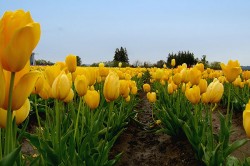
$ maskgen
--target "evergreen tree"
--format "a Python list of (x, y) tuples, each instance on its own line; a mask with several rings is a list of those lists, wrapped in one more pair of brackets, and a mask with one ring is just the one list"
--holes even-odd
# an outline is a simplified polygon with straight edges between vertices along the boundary
[(176, 66), (181, 65), (184, 63), (186, 63), (188, 67), (192, 67), (191, 66), (196, 64), (198, 61), (198, 59), (196, 58), (194, 58), (194, 54), (188, 51), (179, 51), (178, 54), (174, 53), (176, 54), (172, 53), (170, 54), (169, 52), (167, 60), (167, 64), (170, 68), (171, 60), (174, 59), (175, 59), (176, 63)]
[(129, 60), (126, 48), (121, 47), (120, 50), (118, 47), (115, 52), (114, 59), (113, 61), (116, 62), (123, 62), (128, 64), (129, 62)]

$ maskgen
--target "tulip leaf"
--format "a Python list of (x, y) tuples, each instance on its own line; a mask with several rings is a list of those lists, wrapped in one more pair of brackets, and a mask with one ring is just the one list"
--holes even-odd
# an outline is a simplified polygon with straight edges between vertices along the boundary
[(14, 165), (15, 162), (18, 157), (18, 154), (19, 156), (21, 150), (21, 146), (19, 146), (19, 147), (15, 149), (1, 160), (0, 163), (1, 166), (7, 166)]

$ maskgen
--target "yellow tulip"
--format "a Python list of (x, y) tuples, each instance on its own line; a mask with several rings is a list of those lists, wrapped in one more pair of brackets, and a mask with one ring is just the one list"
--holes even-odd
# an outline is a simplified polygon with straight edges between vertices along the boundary
[(238, 60), (235, 61), (229, 60), (227, 65), (226, 65), (223, 63), (220, 64), (221, 67), (225, 77), (226, 77), (229, 82), (233, 82), (238, 76), (241, 72), (242, 70), (238, 61)]
[(13, 12), (9, 11), (5, 12), (3, 16), (0, 20), (0, 60), (2, 64), (3, 69), (12, 72), (17, 72), (21, 70), (26, 64), (29, 60), (32, 52), (40, 40), (40, 36), (41, 32), (39, 23), (34, 22), (29, 12), (25, 12), (22, 10), (17, 10)]
[(177, 86), (181, 83), (181, 78), (182, 80), (181, 75), (180, 73), (176, 73), (173, 77), (173, 80), (174, 84), (178, 85)]
[(120, 69), (122, 66), (122, 62), (119, 62), (118, 65)]
[(62, 100), (66, 103), (72, 102), (71, 101), (73, 100), (74, 96), (74, 92), (71, 88), (69, 92), (69, 93), (65, 99)]
[(196, 68), (191, 68), (193, 69), (190, 69), (189, 73), (190, 81), (192, 85), (198, 85), (200, 81), (201, 77), (201, 71)]
[(205, 92), (206, 92), (207, 88), (207, 81), (205, 79), (201, 79), (198, 86), (199, 86), (200, 90), (200, 92), (201, 94)]
[(181, 73), (182, 82), (187, 83), (190, 81), (189, 74), (189, 70), (185, 68), (181, 70), (180, 75)]
[(3, 71), (1, 64), (0, 65), (0, 93), (1, 91), (0, 98), (0, 108), (3, 106), (5, 98), (5, 90), (6, 92), (5, 87), (5, 79)]
[(131, 100), (130, 95), (126, 98), (125, 99), (126, 102), (130, 102), (130, 98)]
[(215, 103), (219, 102), (222, 97), (224, 92), (224, 88), (223, 84), (218, 81), (218, 79), (213, 79), (215, 80), (208, 85), (206, 93), (210, 103)]
[(144, 92), (150, 92), (151, 88), (149, 84), (145, 83), (147, 84), (143, 84), (143, 88)]
[(162, 76), (163, 78), (164, 71), (161, 69), (157, 69), (155, 73), (154, 79), (155, 78), (157, 80), (161, 80)]
[(67, 97), (69, 93), (71, 88), (70, 83), (70, 81), (64, 71), (62, 72), (57, 76), (52, 85), (52, 97), (56, 99), (63, 100)]
[(195, 104), (199, 103), (201, 95), (200, 97), (200, 90), (199, 86), (194, 85), (192, 88), (190, 88), (186, 89), (185, 94), (185, 95), (189, 101), (193, 104)]
[(52, 89), (49, 84), (47, 80), (44, 80), (43, 84), (43, 88), (42, 89), (38, 94), (42, 99), (46, 100), (51, 97), (52, 97)]
[(250, 137), (250, 99), (249, 101), (246, 105), (246, 107), (244, 111), (243, 112), (243, 126), (248, 137)]
[(75, 55), (69, 54), (70, 55), (66, 56), (65, 62), (70, 73), (71, 72), (75, 72), (77, 64), (77, 59)]
[(76, 91), (77, 92), (79, 96), (84, 96), (87, 92), (88, 85), (88, 81), (86, 77), (84, 76), (86, 75), (80, 75), (76, 76), (76, 78), (74, 84)]
[(156, 102), (156, 93), (154, 92), (148, 92), (147, 94), (147, 98), (149, 102), (153, 103)]
[(202, 103), (207, 104), (209, 103), (209, 98), (206, 92), (201, 95), (201, 99)]
[(45, 72), (46, 78), (50, 86), (52, 87), (52, 85), (56, 77), (60, 74), (61, 70), (59, 65), (54, 65), (52, 66), (48, 66), (45, 70)]
[(137, 95), (138, 88), (135, 86), (134, 85), (131, 89), (131, 94), (135, 95), (136, 93)]
[(204, 64), (202, 63), (197, 63), (195, 66), (196, 68), (202, 72), (204, 71)]
[(176, 64), (176, 63), (175, 59), (172, 59), (171, 61), (171, 65), (173, 68)]
[(242, 73), (243, 75), (244, 80), (249, 80), (250, 78), (250, 71), (245, 71)]
[(127, 80), (120, 80), (120, 94), (123, 98), (127, 98), (129, 95), (130, 91), (129, 84)]
[(169, 83), (168, 86), (168, 93), (171, 94), (174, 92), (174, 88), (172, 83)]
[(92, 109), (96, 109), (99, 105), (100, 100), (100, 96), (99, 92), (98, 92), (95, 90), (88, 90), (86, 94), (84, 96), (84, 100), (91, 110)]
[(38, 94), (43, 88), (44, 83), (45, 79), (43, 75), (41, 75), (37, 80), (35, 84), (35, 86), (32, 93), (34, 94)]
[[(14, 110), (12, 116), (16, 118), (16, 124), (20, 124), (21, 123), (26, 119), (29, 114), (30, 108), (30, 103), (28, 99), (26, 99), (24, 103), (20, 109), (16, 110)], [(0, 108), (0, 128), (4, 128), (6, 127), (7, 115), (7, 111), (4, 109)]]
[(111, 71), (108, 75), (105, 80), (104, 85), (103, 93), (106, 100), (108, 102), (115, 100), (119, 97), (120, 89), (120, 83), (118, 75), (114, 72)]

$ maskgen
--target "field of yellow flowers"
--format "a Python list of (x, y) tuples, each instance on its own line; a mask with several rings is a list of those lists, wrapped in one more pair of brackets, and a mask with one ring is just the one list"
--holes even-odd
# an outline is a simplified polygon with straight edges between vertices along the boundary
[[(122, 152), (110, 156), (110, 152), (120, 135), (125, 132), (128, 125), (132, 122), (149, 132), (162, 133), (175, 139), (182, 138), (187, 140), (197, 161), (206, 165), (250, 165), (249, 153), (242, 152), (244, 157), (240, 159), (232, 155), (234, 151), (248, 143), (247, 135), (250, 136), (250, 103), (249, 99), (250, 89), (250, 71), (242, 71), (238, 61), (229, 60), (228, 64), (221, 64), (221, 70), (204, 69), (204, 65), (199, 63), (189, 69), (185, 64), (175, 67), (175, 59), (171, 61), (172, 68), (167, 68), (164, 64), (163, 68), (125, 68), (119, 67), (109, 68), (100, 63), (98, 67), (81, 67), (76, 65), (76, 56), (71, 54), (66, 57), (64, 62), (58, 62), (52, 66), (30, 66), (29, 59), (32, 52), (38, 43), (41, 35), (40, 24), (34, 21), (29, 13), (22, 10), (8, 11), (0, 19), (0, 124), (0, 165), (106, 165), (116, 165), (123, 156)], [(231, 141), (230, 137), (233, 133), (232, 120), (236, 112), (241, 112), (242, 116), (241, 123), (247, 136)], [(138, 114), (142, 115), (144, 110), (138, 106), (142, 99), (140, 94), (144, 93), (150, 106), (147, 110), (150, 114), (152, 122), (148, 124), (138, 122)], [(22, 153), (23, 140), (27, 140), (33, 149), (33, 154)], [(31, 117), (35, 117), (36, 124), (33, 131), (28, 130)], [(217, 117), (217, 123), (213, 122)]]

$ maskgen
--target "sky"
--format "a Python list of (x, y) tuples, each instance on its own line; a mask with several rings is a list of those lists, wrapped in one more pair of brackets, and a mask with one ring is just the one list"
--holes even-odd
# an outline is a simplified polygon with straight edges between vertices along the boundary
[(145, 0), (74, 0), (6, 0), (0, 0), (0, 18), (8, 10), (15, 11), (13, 10), (22, 9), (31, 13), (33, 20), (40, 23), (42, 32), (40, 40), (34, 51), (36, 53), (35, 58), (48, 60), (53, 62), (60, 61), (64, 61), (67, 55), (72, 54), (79, 56), (84, 64), (89, 64), (101, 62), (112, 61), (116, 48), (126, 47), (130, 64), (132, 64), (136, 61), (155, 63), (160, 60), (166, 61), (169, 53), (178, 53), (178, 51), (189, 51), (195, 54), (193, 55), (200, 59), (202, 55), (206, 55), (208, 61), (212, 62), (216, 61), (226, 63), (230, 60), (239, 60), (241, 65), (250, 65), (250, 0)]

